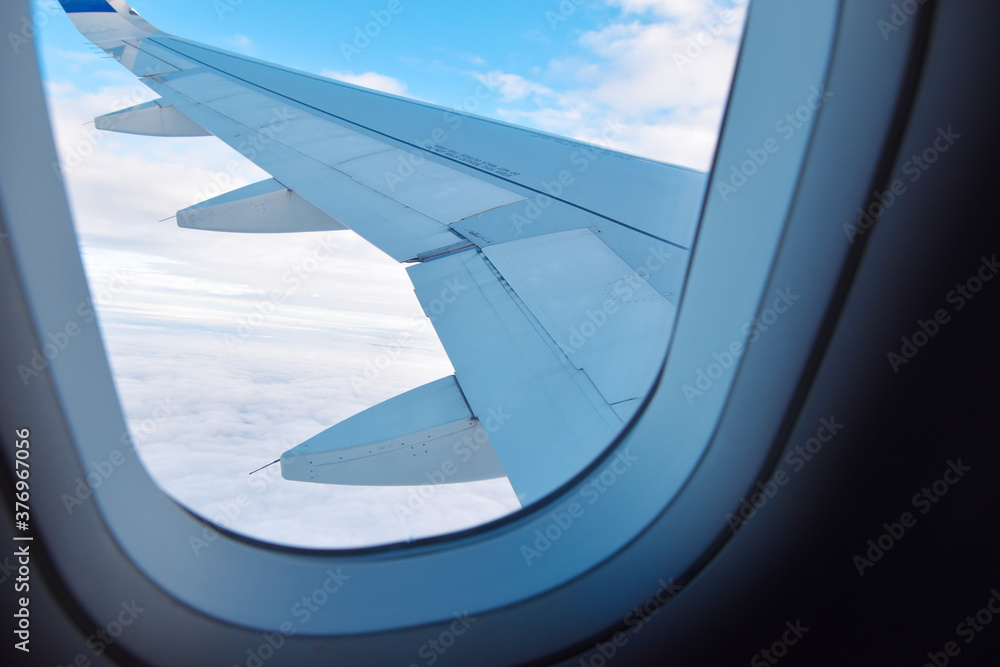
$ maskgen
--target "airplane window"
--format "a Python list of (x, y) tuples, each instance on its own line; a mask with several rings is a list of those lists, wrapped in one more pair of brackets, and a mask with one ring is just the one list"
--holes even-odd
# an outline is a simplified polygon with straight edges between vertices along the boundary
[[(318, 548), (354, 548), (401, 542), (467, 529), (503, 517), (555, 490), (585, 468), (630, 420), (659, 370), (682, 286), (744, 24), (746, 0), (710, 0), (682, 3), (653, 0), (606, 0), (498, 6), (446, 3), (394, 15), (323, 6), (326, 17), (306, 23), (282, 6), (229, 3), (216, 19), (197, 25), (202, 6), (190, 1), (155, 8), (154, 24), (179, 36), (365, 87), (544, 132), (543, 144), (562, 151), (558, 135), (595, 146), (567, 149), (563, 166), (518, 180), (517, 169), (470, 154), (443, 139), (432, 142), (437, 164), (459, 164), (457, 171), (425, 173), (427, 181), (486, 173), (498, 213), (463, 217), (452, 226), (464, 243), (416, 261), (399, 262), (349, 229), (289, 234), (218, 233), (179, 227), (173, 214), (272, 176), (215, 138), (142, 136), (96, 130), (94, 118), (157, 98), (118, 63), (81, 50), (79, 33), (64, 19), (41, 31), (41, 55), (61, 174), (67, 186), (93, 301), (77, 309), (82, 322), (98, 318), (130, 434), (124, 434), (164, 492), (195, 513), (234, 532), (278, 544)], [(357, 460), (355, 485), (286, 480), (307, 457), (296, 448), (341, 422), (354, 424), (335, 432)], [(469, 329), (474, 338), (514, 329), (535, 342), (522, 367), (463, 347), (469, 337), (444, 328), (485, 320), (475, 298), (496, 307), (497, 323)], [(558, 433), (560, 419), (593, 439), (588, 448), (539, 467), (530, 452), (556, 446), (548, 436), (517, 438), (509, 433)], [(434, 459), (416, 476), (400, 473), (391, 486), (378, 484), (380, 468), (364, 468), (382, 447)], [(522, 376), (543, 366), (566, 376), (562, 385), (532, 376), (545, 400), (526, 416)], [(464, 283), (444, 271), (481, 242), (485, 258)], [(520, 378), (505, 389), (510, 400), (475, 402), (499, 385), (491, 373)], [(406, 162), (371, 166), (375, 179), (409, 178)], [(596, 294), (579, 313), (567, 306), (567, 295), (585, 287)], [(428, 386), (411, 401), (359, 416), (390, 399)], [(278, 107), (272, 126), (295, 123), (296, 112)], [(483, 240), (503, 227), (514, 232), (493, 246)], [(443, 438), (449, 445), (443, 458), (425, 445)], [(420, 195), (408, 179), (399, 196)], [(445, 130), (463, 121), (444, 112)], [(510, 445), (520, 451), (518, 462), (504, 457)], [(362, 183), (368, 173), (360, 167), (349, 176)], [(461, 466), (472, 459), (478, 467), (466, 475)], [(299, 458), (271, 463), (290, 450)]]

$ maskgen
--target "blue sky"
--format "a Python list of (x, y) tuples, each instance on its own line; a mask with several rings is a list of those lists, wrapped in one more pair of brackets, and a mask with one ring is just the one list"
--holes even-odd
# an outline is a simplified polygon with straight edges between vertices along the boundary
[[(457, 1), (398, 0), (399, 13), (391, 14), (388, 0), (277, 3), (260, 0), (139, 0), (131, 5), (162, 30), (310, 72), (331, 71), (360, 73), (373, 71), (406, 83), (411, 95), (445, 104), (456, 103), (465, 95), (461, 85), (471, 72), (501, 70), (544, 82), (558, 81), (564, 74), (550, 71), (552, 62), (589, 64), (594, 62), (594, 50), (580, 43), (585, 33), (634, 22), (651, 26), (659, 20), (656, 11), (623, 12), (622, 4), (591, 0), (567, 1), (573, 12), (565, 12), (558, 1), (522, 0), (504, 3), (473, 3)], [(66, 20), (46, 30), (46, 41), (67, 48), (78, 48), (83, 42)], [(354, 53), (358, 33), (378, 18), (386, 23), (359, 53)]]
[[(388, 2), (310, 2), (280, 3), (257, 0), (179, 0), (164, 2), (138, 0), (131, 5), (162, 30), (306, 71), (349, 71), (359, 74), (372, 71), (407, 83), (411, 95), (441, 103), (458, 102), (455, 89), (470, 72), (491, 68), (528, 75), (553, 59), (586, 58), (587, 54), (577, 41), (585, 31), (611, 22), (621, 11), (600, 3), (582, 2), (575, 13), (562, 18), (557, 3), (550, 3), (562, 20), (555, 31), (551, 28), (542, 3), (525, 1), (504, 4), (399, 0), (402, 11), (394, 15), (387, 12)], [(80, 49), (85, 43), (68, 21), (60, 20), (46, 27), (45, 42), (66, 49)], [(362, 51), (353, 53), (358, 36), (355, 31), (386, 15), (392, 18)], [(80, 70), (82, 83), (100, 82)]]
[[(365, 546), (451, 531), (502, 516), (518, 507), (507, 480), (423, 488), (338, 487), (287, 482), (272, 467), (252, 479), (246, 473), (323, 429), (379, 401), (453, 372), (432, 328), (413, 318), (421, 312), (403, 269), (350, 232), (283, 236), (224, 235), (178, 229), (169, 217), (194, 201), (268, 177), (215, 138), (167, 139), (97, 133), (88, 122), (98, 115), (153, 98), (128, 72), (89, 45), (61, 12), (49, 12), (45, 0), (35, 14), (50, 111), (84, 260), (123, 407), (142, 458), (158, 483), (185, 506), (247, 534), (283, 543), (328, 547)], [(709, 166), (736, 54), (745, 3), (704, 0), (602, 0), (484, 3), (416, 0), (288, 3), (259, 0), (136, 0), (134, 9), (163, 31), (271, 61), (459, 109), (483, 76), (500, 82), (499, 92), (474, 112), (583, 140), (598, 140), (607, 121), (624, 128), (611, 147), (704, 170)], [(233, 334), (255, 314), (255, 304), (322, 241), (333, 244), (335, 257), (323, 263), (294, 295), (253, 329), (253, 335), (232, 345)], [(393, 360), (373, 381), (358, 385), (367, 365), (390, 351)], [(381, 16), (383, 22), (367, 46), (356, 34)]]

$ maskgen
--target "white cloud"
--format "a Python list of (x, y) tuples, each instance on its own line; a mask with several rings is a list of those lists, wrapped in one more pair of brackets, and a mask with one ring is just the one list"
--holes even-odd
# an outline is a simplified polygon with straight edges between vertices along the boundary
[[(619, 20), (581, 35), (579, 42), (589, 56), (555, 59), (533, 81), (515, 74), (493, 73), (502, 82), (504, 99), (497, 112), (505, 119), (583, 140), (604, 143), (610, 147), (668, 162), (705, 170), (709, 168), (734, 67), (745, 14), (744, 2), (728, 3), (699, 0), (608, 0), (624, 12)], [(609, 140), (604, 129), (611, 122), (622, 131)]]
[(246, 35), (241, 34), (237, 34), (223, 39), (223, 43), (229, 48), (242, 53), (250, 54), (256, 52), (256, 45), (251, 38)]
[(333, 79), (396, 95), (406, 95), (408, 88), (405, 83), (394, 78), (374, 72), (367, 72), (359, 74), (329, 70), (323, 70), (320, 75)]
[[(621, 7), (624, 12), (635, 14), (650, 12), (670, 20), (692, 22), (703, 18), (706, 14), (710, 14), (723, 3), (700, 0), (610, 0), (609, 5)], [(747, 0), (734, 0), (730, 5), (745, 7)]]
[(481, 66), (486, 64), (486, 61), (481, 57), (477, 55), (473, 54), (459, 54), (459, 58), (474, 65)]
[(494, 71), (478, 77), (481, 81), (498, 87), (504, 101), (512, 101), (523, 100), (529, 97), (541, 97), (550, 96), (554, 93), (547, 87), (531, 81), (517, 74), (504, 73), (499, 71)]

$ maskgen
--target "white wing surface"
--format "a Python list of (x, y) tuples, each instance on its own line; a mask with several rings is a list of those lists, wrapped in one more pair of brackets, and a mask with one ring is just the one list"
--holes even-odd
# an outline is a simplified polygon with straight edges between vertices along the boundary
[(664, 352), (683, 283), (706, 181), (701, 173), (281, 67), (159, 32), (119, 0), (62, 0), (62, 5), (81, 32), (161, 96), (153, 102), (101, 116), (98, 128), (159, 136), (215, 135), (271, 174), (273, 178), (178, 213), (179, 225), (217, 232), (299, 232), (349, 228), (407, 267), (418, 298), (445, 347), (457, 374), (404, 394), (339, 423), (281, 456), (282, 474), (289, 479), (327, 483), (376, 485), (446, 483), (507, 476), (523, 505), (540, 498), (583, 469), (630, 419), (653, 380), (650, 361)]

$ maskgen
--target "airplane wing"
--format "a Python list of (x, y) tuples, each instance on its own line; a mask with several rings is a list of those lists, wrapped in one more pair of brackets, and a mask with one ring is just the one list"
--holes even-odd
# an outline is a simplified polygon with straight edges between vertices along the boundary
[[(60, 0), (78, 30), (161, 96), (155, 101), (97, 118), (97, 128), (158, 136), (215, 135), (274, 177), (179, 212), (178, 225), (199, 229), (236, 232), (291, 232), (350, 229), (407, 267), (418, 298), (449, 355), (456, 374), (412, 390), (343, 421), (281, 455), (283, 477), (323, 483), (380, 485), (446, 483), (507, 476), (523, 505), (539, 499), (582, 470), (628, 422), (654, 379), (649, 360), (663, 355), (683, 284), (706, 181), (704, 174), (540, 132), (308, 74), (206, 46), (159, 31), (120, 0)], [(496, 92), (486, 78), (469, 92), (481, 99)]]

